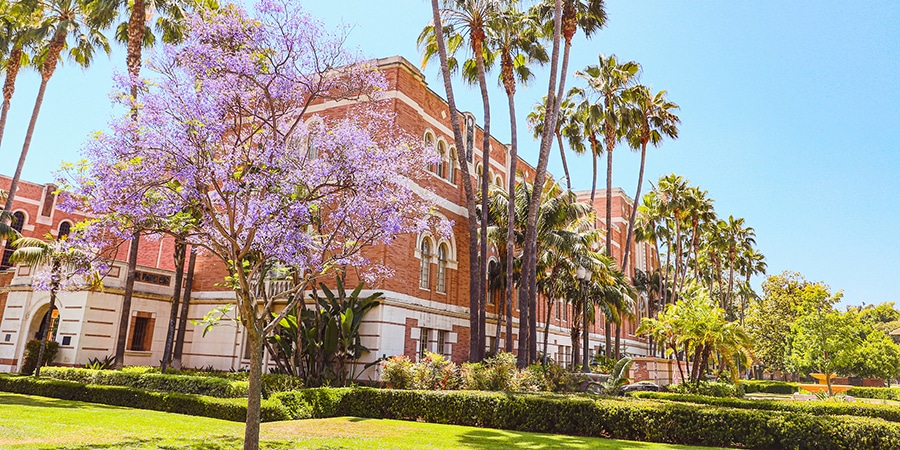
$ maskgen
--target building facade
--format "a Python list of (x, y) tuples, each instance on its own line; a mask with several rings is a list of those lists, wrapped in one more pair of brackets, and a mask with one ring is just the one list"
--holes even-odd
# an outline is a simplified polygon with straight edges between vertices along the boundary
[[(384, 292), (382, 303), (367, 315), (361, 331), (364, 345), (372, 351), (359, 362), (364, 364), (382, 356), (405, 355), (415, 359), (426, 350), (446, 355), (456, 362), (466, 361), (469, 349), (468, 217), (456, 152), (463, 151), (472, 177), (487, 171), (492, 183), (505, 187), (511, 174), (508, 146), (492, 138), (488, 161), (481, 160), (482, 131), (471, 114), (449, 111), (446, 101), (428, 87), (422, 73), (401, 56), (377, 61), (390, 86), (386, 97), (401, 129), (420, 138), (440, 154), (443, 162), (428, 168), (429, 175), (420, 187), (436, 193), (436, 214), (454, 222), (450, 237), (427, 233), (399, 236), (390, 244), (364, 249), (369, 260), (391, 267), (395, 274), (363, 292)], [(68, 292), (60, 296), (57, 325), (51, 330), (40, 330), (40, 323), (48, 312), (49, 294), (31, 289), (32, 267), (11, 267), (0, 275), (0, 371), (17, 371), (27, 341), (51, 331), (61, 346), (55, 364), (81, 365), (91, 358), (103, 358), (114, 353), (121, 311), (128, 246), (123, 245), (101, 291)], [(172, 238), (141, 238), (125, 365), (157, 365), (161, 359), (172, 300), (174, 260)], [(249, 363), (244, 331), (229, 322), (205, 334), (189, 325), (186, 331), (183, 359), (184, 367), (213, 367), (224, 370), (245, 368)], [(54, 186), (22, 183), (13, 209), (21, 213), (23, 234), (32, 236), (59, 235), (83, 216), (65, 214), (55, 208)], [(234, 299), (233, 293), (218, 286), (226, 273), (221, 263), (201, 255), (198, 259), (188, 319), (199, 320), (211, 310)], [(572, 348), (569, 334), (572, 312), (563, 299), (553, 301), (548, 341), (548, 356), (564, 364), (571, 359)], [(632, 200), (620, 190), (613, 191), (613, 255), (620, 259)], [(626, 354), (647, 355), (647, 343), (633, 335), (635, 324), (626, 324), (621, 333)], [(474, 147), (470, 150), (455, 148), (449, 114), (458, 114)], [(500, 301), (489, 295), (486, 331), (489, 349), (494, 342)], [(307, 112), (312, 116), (341, 116), (348, 106), (344, 103), (326, 102), (312, 105)], [(656, 264), (646, 244), (635, 245), (631, 268), (649, 269)], [(603, 322), (591, 326), (591, 351), (603, 347)], [(538, 301), (538, 342), (543, 342), (545, 302)], [(598, 192), (595, 208), (598, 218), (605, 217), (605, 195)], [(499, 332), (499, 349), (510, 339), (516, 340), (517, 320), (513, 321), (513, 337)], [(524, 177), (533, 176), (534, 168), (520, 159), (517, 164)], [(637, 318), (646, 313), (646, 302), (638, 299)], [(375, 368), (361, 374), (363, 380), (379, 377)], [(347, 285), (355, 285), (359, 277), (349, 272)], [(0, 189), (7, 189), (10, 179), (0, 177)], [(598, 226), (607, 229), (599, 218)]]

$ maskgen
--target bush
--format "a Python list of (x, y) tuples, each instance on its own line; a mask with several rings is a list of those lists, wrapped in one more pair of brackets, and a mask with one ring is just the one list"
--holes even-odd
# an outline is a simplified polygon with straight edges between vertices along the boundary
[(223, 398), (247, 397), (248, 383), (241, 381), (231, 381), (221, 378), (175, 375), (135, 371), (96, 370), (75, 368), (50, 367), (42, 371), (42, 374), (55, 379), (73, 381), (85, 384), (91, 384), (111, 386), (121, 386), (158, 391), (202, 395)]
[(413, 364), (408, 357), (401, 355), (397, 356), (393, 356), (384, 361), (382, 368), (382, 379), (389, 388), (400, 389), (408, 389), (412, 387), (413, 373)]
[(560, 365), (552, 361), (548, 361), (546, 365), (538, 364), (534, 364), (528, 367), (522, 374), (520, 389), (524, 391), (569, 392), (578, 391), (581, 384), (586, 378), (582, 375), (576, 376)]
[(837, 400), (798, 402), (790, 402), (775, 400), (749, 400), (669, 393), (645, 392), (638, 392), (631, 394), (635, 397), (646, 399), (654, 399), (734, 408), (794, 412), (818, 415), (846, 415), (879, 418), (892, 422), (900, 422), (900, 406), (857, 403)]
[[(241, 422), (246, 421), (247, 399), (223, 398), (177, 393), (157, 392), (130, 387), (91, 385), (71, 381), (47, 379), (36, 379), (29, 377), (0, 376), (0, 391), (95, 403), (208, 417)], [(262, 400), (261, 415), (263, 421), (285, 420), (290, 417), (282, 404), (276, 400)]]
[(444, 356), (439, 354), (429, 352), (425, 352), (425, 358), (412, 366), (412, 389), (419, 389), (440, 390), (457, 389), (460, 383), (459, 378), (459, 370), (455, 364)]
[(900, 401), (900, 388), (867, 387), (853, 387), (846, 392), (847, 395), (856, 397)]
[(526, 431), (723, 447), (814, 449), (891, 449), (900, 447), (900, 425), (878, 419), (691, 405), (630, 399), (593, 398), (584, 396), (561, 396), (549, 394), (514, 394), (508, 393), (386, 390), (359, 388), (355, 389), (311, 389), (274, 395), (292, 418), (348, 416), (398, 419)]
[(462, 388), (472, 390), (501, 391), (515, 391), (520, 389), (520, 373), (517, 367), (516, 357), (512, 353), (501, 352), (496, 355), (479, 363), (465, 363), (461, 369)]
[(759, 393), (782, 394), (789, 395), (798, 392), (798, 387), (797, 383), (793, 383), (773, 380), (743, 380), (739, 383), (743, 388), (745, 393)]
[[(29, 375), (33, 374), (37, 366), (37, 359), (40, 351), (41, 341), (35, 339), (27, 342), (21, 370), (21, 374)], [(51, 362), (55, 357), (58, 351), (58, 342), (47, 340), (43, 358), (42, 367)]]
[(743, 397), (744, 393), (742, 386), (728, 383), (702, 381), (698, 384), (690, 383), (683, 383), (675, 385), (668, 385), (666, 388), (671, 392), (682, 394), (688, 394), (718, 397)]

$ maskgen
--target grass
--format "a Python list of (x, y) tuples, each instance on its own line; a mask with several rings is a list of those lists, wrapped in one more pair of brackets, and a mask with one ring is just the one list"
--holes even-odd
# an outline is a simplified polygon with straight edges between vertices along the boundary
[[(241, 448), (244, 424), (214, 419), (14, 394), (0, 393), (0, 448), (7, 449), (83, 449), (106, 448), (142, 449), (146, 448), (215, 450)], [(262, 447), (272, 449), (527, 449), (551, 449), (555, 448), (621, 450), (697, 449), (707, 447), (697, 447), (520, 432), (390, 420), (343, 418), (266, 423), (261, 426)]]

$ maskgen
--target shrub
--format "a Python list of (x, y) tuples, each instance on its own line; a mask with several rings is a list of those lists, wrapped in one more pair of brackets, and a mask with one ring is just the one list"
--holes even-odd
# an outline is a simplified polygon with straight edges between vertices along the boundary
[[(157, 392), (130, 387), (90, 385), (71, 381), (48, 379), (34, 379), (30, 377), (0, 376), (0, 391), (103, 404), (153, 410), (208, 417), (241, 422), (246, 420), (247, 399), (229, 398), (219, 398), (179, 393)], [(290, 417), (282, 404), (276, 400), (262, 400), (261, 415), (263, 421), (285, 420)]]
[(790, 402), (775, 400), (749, 400), (730, 398), (721, 398), (705, 396), (669, 393), (645, 392), (637, 392), (632, 394), (635, 398), (652, 399), (746, 409), (796, 412), (817, 415), (846, 415), (879, 418), (892, 422), (900, 422), (900, 406), (888, 405), (868, 404), (835, 400), (804, 402)]
[[(400, 419), (514, 430), (723, 447), (814, 449), (890, 449), (900, 447), (900, 425), (878, 419), (691, 405), (630, 399), (594, 398), (583, 396), (563, 396), (548, 394), (522, 394), (479, 392), (413, 391), (358, 388), (354, 389), (311, 389), (274, 395), (291, 417), (298, 418), (341, 416)], [(723, 398), (714, 400), (735, 401)]]
[(671, 392), (682, 394), (688, 394), (718, 397), (743, 397), (744, 393), (742, 386), (728, 383), (702, 381), (698, 384), (690, 383), (683, 383), (675, 385), (668, 385), (667, 389)]
[[(29, 375), (33, 374), (37, 366), (37, 359), (40, 351), (41, 341), (35, 339), (27, 342), (21, 370), (21, 374)], [(51, 362), (55, 357), (58, 351), (58, 342), (47, 340), (45, 349), (41, 366), (44, 366)]]
[(782, 394), (789, 395), (798, 392), (798, 387), (797, 383), (793, 383), (773, 380), (743, 380), (739, 383), (743, 388), (745, 393), (759, 393)]
[(143, 373), (131, 371), (97, 370), (75, 368), (50, 367), (41, 372), (51, 378), (89, 384), (112, 386), (123, 386), (158, 391), (203, 395), (222, 398), (241, 397), (247, 397), (248, 383), (241, 381), (231, 381), (221, 378), (174, 375), (147, 372)]
[(585, 376), (576, 376), (560, 365), (552, 361), (548, 361), (546, 365), (538, 364), (534, 364), (528, 367), (522, 374), (520, 389), (524, 391), (570, 392), (579, 390), (580, 385)]
[(444, 390), (451, 389), (457, 389), (460, 383), (459, 378), (459, 369), (454, 363), (442, 355), (425, 351), (425, 358), (413, 365), (412, 389), (419, 389)]
[(900, 388), (867, 387), (853, 387), (846, 392), (847, 395), (856, 397), (900, 401)]
[(520, 373), (517, 367), (516, 357), (512, 353), (501, 352), (496, 355), (485, 360), (481, 363), (472, 363), (464, 364), (461, 370), (462, 389), (496, 391), (514, 391), (520, 389)]
[(90, 358), (83, 368), (97, 370), (109, 370), (114, 369), (116, 357), (114, 355), (110, 355), (101, 360), (99, 357)]
[(382, 368), (382, 379), (389, 388), (400, 389), (408, 389), (412, 387), (413, 373), (413, 364), (408, 357), (401, 355), (393, 356), (384, 361)]

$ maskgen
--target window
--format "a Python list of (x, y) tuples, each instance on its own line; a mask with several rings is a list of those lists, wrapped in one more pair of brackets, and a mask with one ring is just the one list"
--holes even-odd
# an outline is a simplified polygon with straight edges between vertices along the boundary
[(436, 174), (440, 177), (445, 179), (444, 161), (446, 158), (446, 144), (442, 141), (438, 143), (438, 153), (440, 160), (437, 164)]
[(139, 271), (135, 271), (135, 280), (146, 283), (166, 286), (170, 286), (170, 278), (169, 276)]
[(492, 352), (493, 348), (494, 348), (495, 336), (486, 336), (485, 342), (486, 343), (485, 352), (485, 353), (489, 353)]
[(438, 249), (438, 263), (437, 272), (436, 291), (440, 293), (446, 293), (446, 278), (447, 258), (448, 252), (446, 244), (441, 244)]
[(495, 180), (496, 185), (499, 187), (503, 187), (503, 182), (502, 177), (498, 175)]
[(58, 234), (58, 239), (63, 239), (67, 238), (70, 233), (71, 229), (71, 223), (67, 221), (60, 222)]
[[(434, 139), (433, 135), (429, 132), (427, 132), (424, 137), (424, 145), (427, 151), (434, 148)], [(428, 166), (428, 170), (433, 172), (433, 166)]]
[(455, 176), (456, 168), (455, 164), (456, 164), (457, 155), (455, 149), (451, 147), (448, 161), (447, 178), (451, 183), (455, 184)]
[(432, 330), (428, 328), (420, 328), (419, 351), (419, 358), (422, 359), (425, 357), (425, 352), (429, 350), (428, 345), (430, 338)]
[[(7, 240), (7, 242), (2, 256), (2, 260), (0, 260), (0, 270), (8, 268), (12, 266), (9, 260), (10, 257), (15, 250), (12, 245), (12, 240)], [(25, 215), (20, 211), (14, 213), (10, 226), (17, 231), (21, 233), (25, 222)]]
[(423, 289), (430, 289), (430, 273), (431, 251), (431, 243), (429, 238), (423, 238), (420, 249), (420, 255), (421, 259), (420, 266), (420, 274), (419, 286)]
[(495, 291), (498, 290), (501, 283), (500, 277), (501, 275), (498, 262), (492, 260), (488, 264), (486, 290), (486, 303), (489, 305), (495, 305)]
[(437, 330), (437, 353), (443, 355), (447, 354), (445, 349), (446, 343), (446, 336), (447, 332), (444, 330)]
[(127, 348), (133, 351), (150, 351), (152, 342), (153, 330), (155, 320), (150, 313), (144, 312), (139, 312), (132, 317), (131, 328), (131, 334)]

